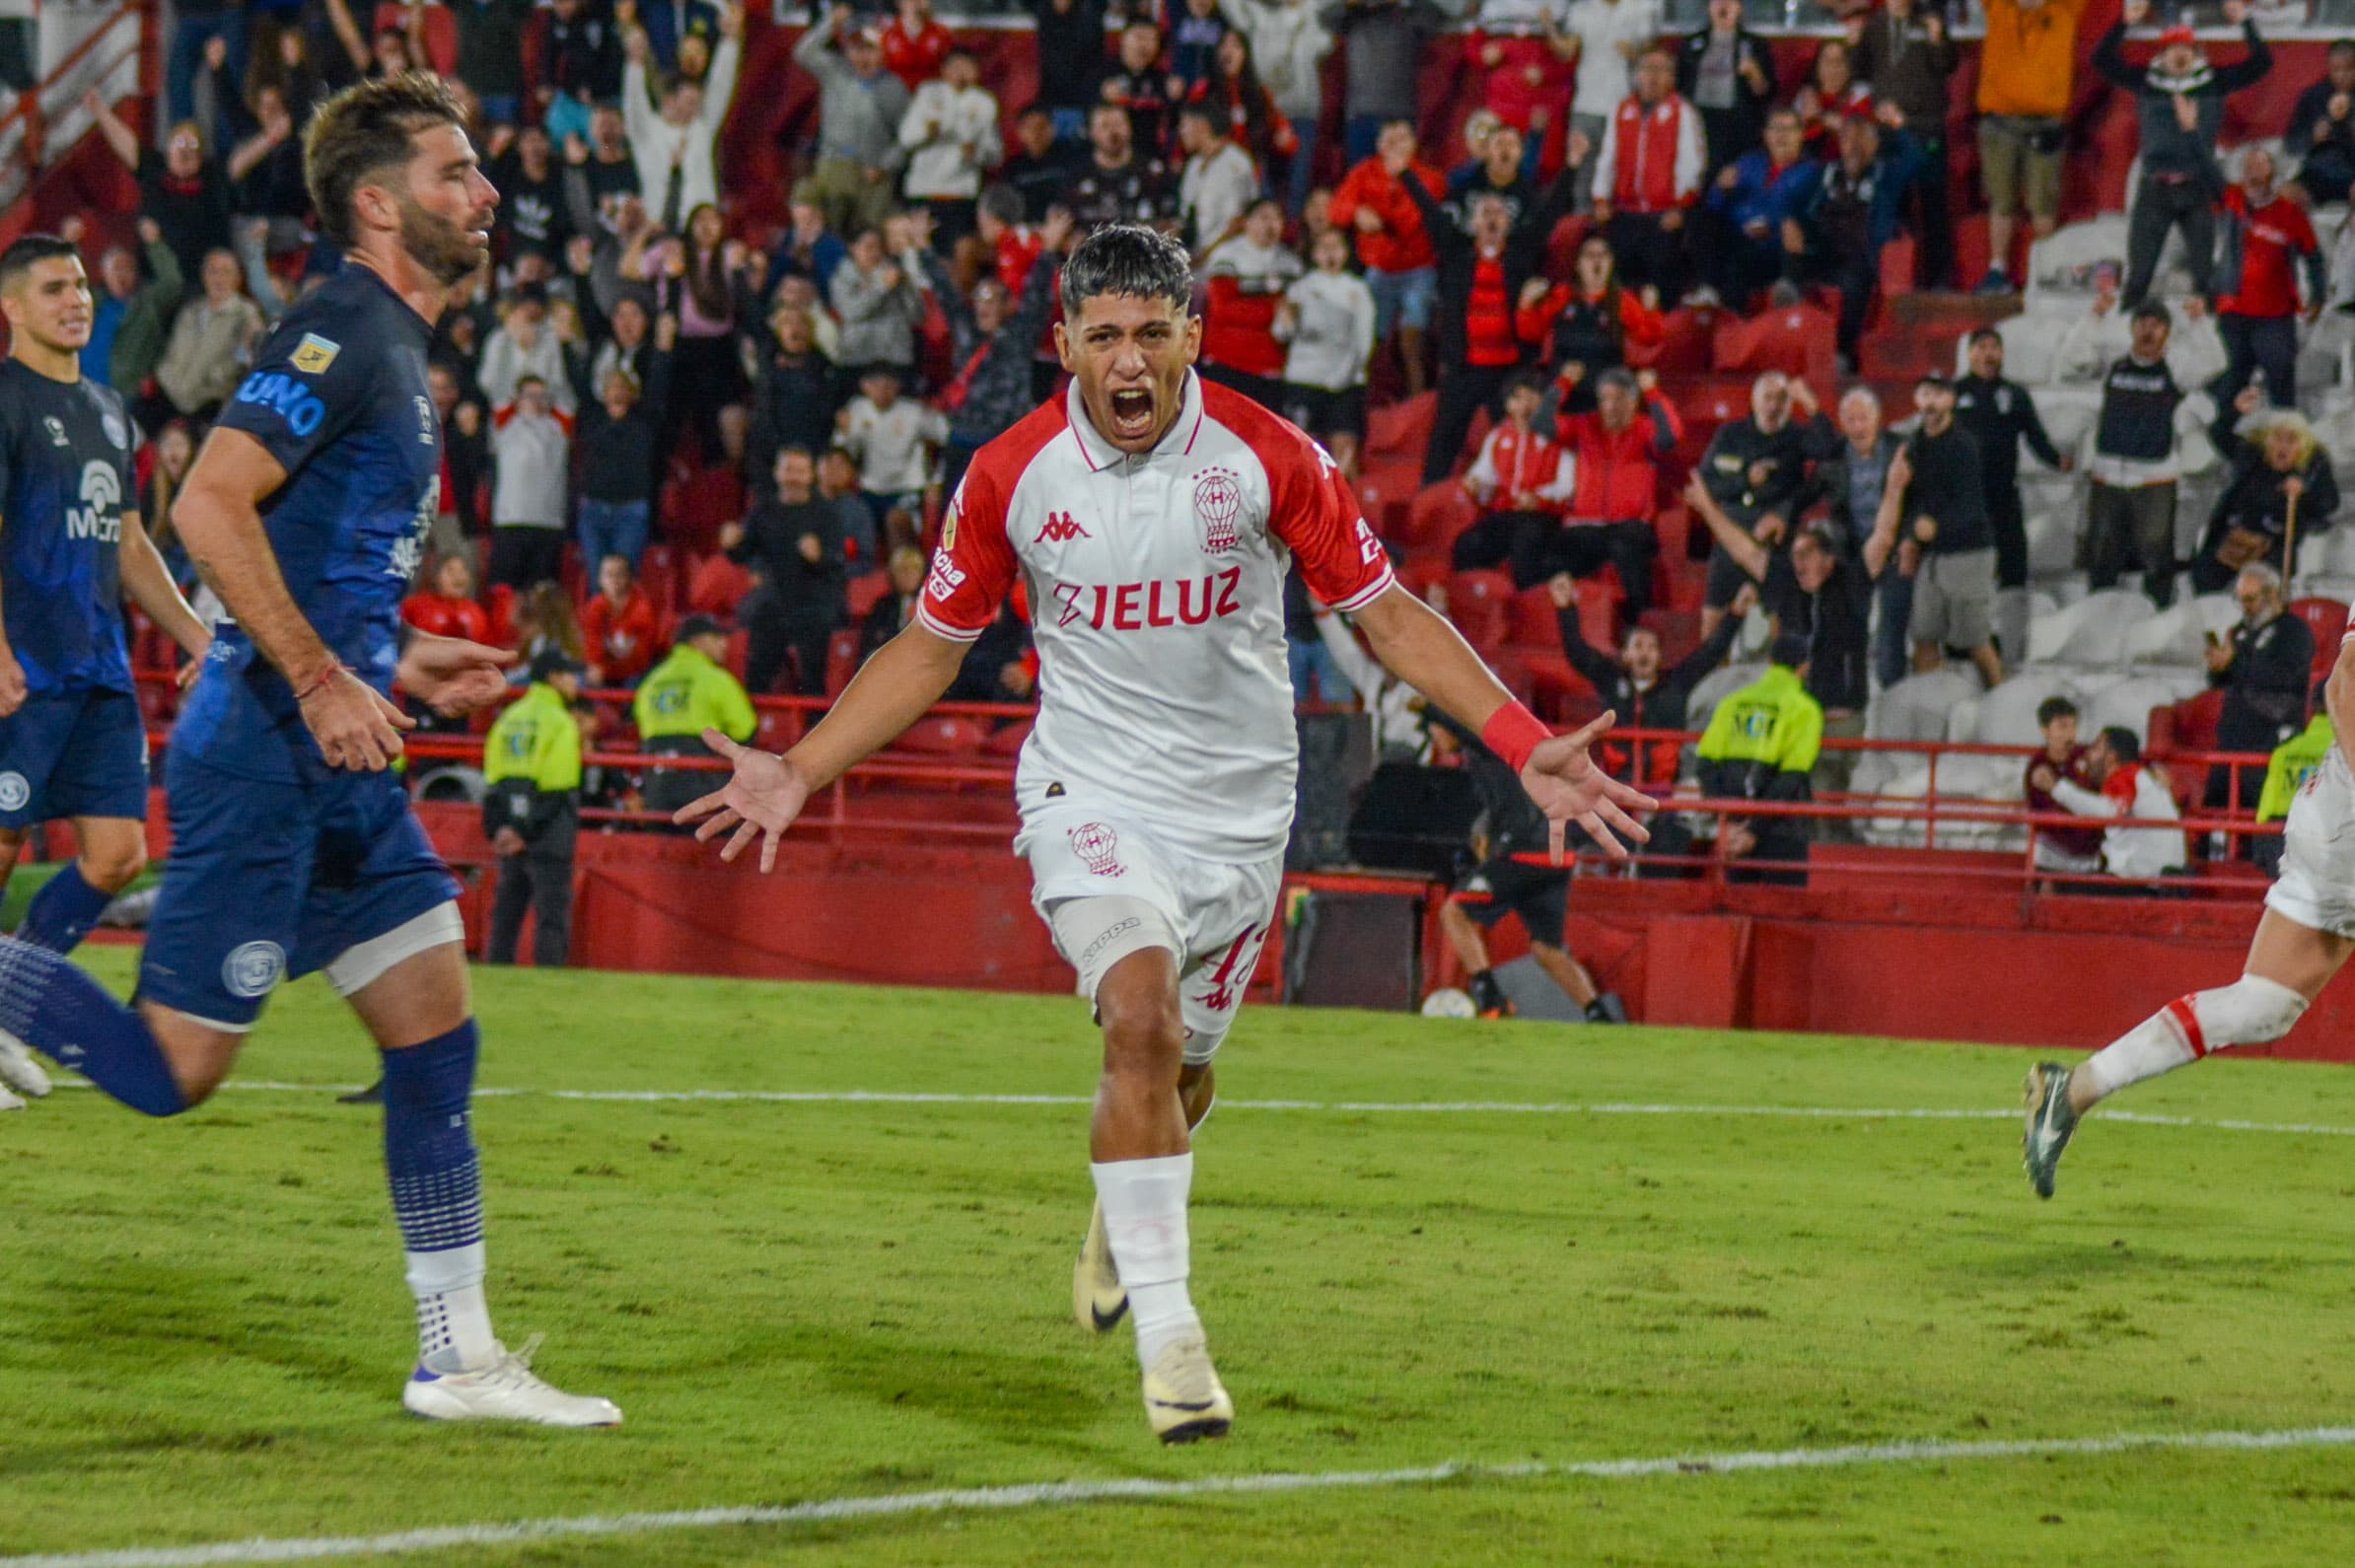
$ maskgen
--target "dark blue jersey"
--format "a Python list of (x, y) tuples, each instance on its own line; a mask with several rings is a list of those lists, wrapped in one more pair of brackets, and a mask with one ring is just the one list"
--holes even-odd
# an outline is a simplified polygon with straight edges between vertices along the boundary
[(117, 393), (90, 378), (58, 383), (12, 358), (0, 364), (0, 617), (33, 695), (91, 688), (132, 691), (120, 591), (119, 544), (126, 506), (136, 507), (130, 426)]
[[(288, 313), (257, 352), (254, 368), (223, 409), (218, 424), (252, 436), (286, 468), (288, 479), (259, 509), (280, 573), (297, 606), (330, 650), (365, 681), (390, 694), (397, 658), (400, 603), (414, 578), (438, 504), (441, 431), (426, 380), (427, 323), (367, 266), (347, 265)], [(221, 769), (268, 779), (314, 776), (324, 766), (285, 680), (235, 626), (224, 622), (203, 678), (176, 727), (175, 742)]]

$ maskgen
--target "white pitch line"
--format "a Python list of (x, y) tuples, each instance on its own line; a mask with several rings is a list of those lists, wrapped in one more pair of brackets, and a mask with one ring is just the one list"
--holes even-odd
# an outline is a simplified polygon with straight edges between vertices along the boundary
[(818, 1500), (798, 1504), (546, 1518), (433, 1528), (364, 1536), (268, 1537), (191, 1545), (3, 1557), (0, 1568), (222, 1568), (226, 1565), (286, 1563), (725, 1528), (795, 1526), (956, 1512), (999, 1512), (1044, 1506), (1386, 1488), (1459, 1480), (1627, 1479), (2034, 1458), (2101, 1456), (2151, 1451), (2264, 1451), (2355, 1447), (2355, 1427), (2318, 1427), (2278, 1431), (2124, 1434), (2104, 1438), (1960, 1442), (1931, 1440), (1824, 1448), (1499, 1465), (1452, 1462), (1423, 1467), (1329, 1472), (1281, 1472), (1173, 1481), (1139, 1477), (1038, 1483)]
[[(1234, 1110), (1424, 1115), (1463, 1114), (1732, 1117), (1891, 1120), (2011, 1120), (2021, 1116), (2017, 1108), (1855, 1107), (1683, 1104), (1457, 1101), (1445, 1102), (1390, 1102), (1220, 1099), (1220, 1108)], [(543, 1099), (587, 1103), (1086, 1106), (1094, 1102), (1085, 1096), (848, 1091), (658, 1090), (608, 1091), (479, 1086), (473, 1092), (475, 1099)], [(2102, 1110), (2102, 1120), (2165, 1127), (2289, 1135), (2355, 1137), (2355, 1126), (2303, 1123), (2272, 1123), (2231, 1118), (2208, 1119), (2119, 1110)], [(329, 1095), (348, 1094), (360, 1085), (232, 1079), (224, 1088), (250, 1092)], [(93, 1086), (78, 1078), (59, 1078), (59, 1087), (87, 1089)]]

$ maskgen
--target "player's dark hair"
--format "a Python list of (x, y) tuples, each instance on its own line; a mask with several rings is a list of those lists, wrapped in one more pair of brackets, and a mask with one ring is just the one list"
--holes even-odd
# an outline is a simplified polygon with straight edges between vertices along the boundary
[(1969, 345), (1975, 347), (1981, 340), (1992, 339), (2001, 344), (2003, 340), (2001, 332), (1992, 326), (1981, 326), (1970, 333), (1968, 337)]
[(424, 71), (410, 71), (355, 85), (331, 96), (314, 114), (304, 138), (305, 178), (322, 234), (338, 248), (348, 249), (358, 242), (351, 201), (359, 186), (409, 161), (416, 135), (443, 123), (464, 128), (467, 117), (462, 101), (450, 82)]
[(1061, 271), (1062, 300), (1066, 318), (1075, 322), (1086, 300), (1099, 295), (1124, 295), (1147, 300), (1167, 300), (1182, 313), (1189, 308), (1192, 294), (1192, 267), (1189, 253), (1179, 242), (1155, 230), (1134, 224), (1111, 224), (1095, 230), (1074, 249)]
[(2133, 763), (2139, 760), (2141, 749), (2140, 740), (2131, 729), (2123, 726), (2109, 726), (2101, 731), (2101, 738), (2114, 757), (2121, 763)]
[(1812, 654), (1812, 642), (1809, 636), (1796, 632), (1783, 632), (1776, 636), (1769, 648), (1769, 664), (1795, 670), (1809, 662)]
[(2035, 711), (2035, 717), (2039, 728), (2049, 725), (2058, 719), (2079, 717), (2079, 710), (2075, 703), (2067, 697), (2056, 695), (2045, 699), (2039, 703)]
[(1523, 371), (1515, 374), (1507, 381), (1502, 391), (1502, 398), (1509, 399), (1518, 392), (1533, 392), (1542, 397), (1546, 384), (1540, 376), (1533, 372)]
[(1025, 214), (1023, 198), (1015, 188), (1001, 181), (986, 186), (980, 193), (976, 209), (978, 215), (987, 216), (1009, 227), (1019, 226)]
[(0, 252), (0, 293), (13, 289), (34, 266), (43, 260), (75, 257), (79, 252), (73, 244), (55, 235), (38, 233), (23, 236)]
[(2156, 300), (2146, 300), (2131, 312), (2129, 318), (2130, 322), (2139, 322), (2147, 320), (2157, 321), (2172, 328), (2174, 319), (2167, 306)]

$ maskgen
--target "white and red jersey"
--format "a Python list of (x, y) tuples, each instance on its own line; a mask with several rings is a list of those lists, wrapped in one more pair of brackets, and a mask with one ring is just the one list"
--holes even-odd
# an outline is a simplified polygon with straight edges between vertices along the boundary
[(1283, 621), (1283, 577), (1295, 555), (1311, 594), (1340, 610), (1363, 608), (1394, 583), (1389, 558), (1331, 460), (1296, 427), (1237, 392), (1187, 375), (1179, 417), (1156, 449), (1131, 457), (1103, 440), (1086, 418), (1076, 385), (977, 452), (951, 505), (917, 614), (930, 631), (958, 641), (976, 639), (1020, 575), (1027, 585), (1040, 666), (1040, 715), (1021, 753), (1016, 794), (1026, 816), (1060, 800), (1104, 801), (1175, 846), (1220, 862), (1252, 863), (1283, 850), (1293, 815), (1297, 747)]
[(1575, 493), (1575, 463), (1571, 455), (1534, 428), (1526, 430), (1508, 421), (1491, 428), (1463, 481), (1463, 488), (1479, 503), (1508, 511), (1536, 510), (1560, 513), (1567, 509)]

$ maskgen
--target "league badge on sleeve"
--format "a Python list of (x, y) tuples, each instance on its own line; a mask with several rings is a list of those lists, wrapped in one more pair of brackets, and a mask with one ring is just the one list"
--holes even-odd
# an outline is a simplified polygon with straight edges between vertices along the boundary
[(327, 370), (341, 349), (338, 343), (315, 333), (305, 332), (291, 357), (291, 363), (296, 370), (307, 375), (318, 375)]

